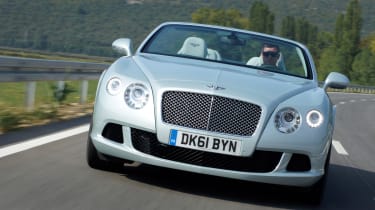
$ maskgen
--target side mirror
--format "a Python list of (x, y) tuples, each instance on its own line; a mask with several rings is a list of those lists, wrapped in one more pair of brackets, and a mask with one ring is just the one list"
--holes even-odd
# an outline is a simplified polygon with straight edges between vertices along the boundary
[(115, 40), (112, 44), (112, 46), (113, 50), (119, 53), (124, 55), (131, 56), (133, 55), (133, 51), (132, 40), (127, 38), (122, 38)]
[(346, 76), (340, 73), (336, 72), (331, 72), (327, 77), (324, 82), (323, 87), (325, 91), (328, 88), (341, 89), (345, 89), (348, 85), (350, 81), (349, 80)]

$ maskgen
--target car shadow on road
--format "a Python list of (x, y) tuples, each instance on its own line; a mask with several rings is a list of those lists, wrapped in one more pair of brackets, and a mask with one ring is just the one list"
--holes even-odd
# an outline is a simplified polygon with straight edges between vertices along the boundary
[(331, 164), (327, 179), (326, 189), (320, 204), (311, 203), (307, 193), (298, 188), (293, 188), (275, 185), (250, 182), (192, 173), (142, 164), (137, 167), (125, 168), (118, 172), (131, 180), (175, 191), (218, 199), (270, 207), (293, 209), (374, 209), (375, 203), (375, 192), (373, 191), (375, 186), (375, 173), (354, 168)]

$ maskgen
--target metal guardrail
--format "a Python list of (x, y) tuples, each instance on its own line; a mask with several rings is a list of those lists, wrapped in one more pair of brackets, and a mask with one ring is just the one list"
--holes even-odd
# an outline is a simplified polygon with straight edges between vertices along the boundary
[(0, 82), (10, 82), (33, 81), (45, 81), (84, 80), (93, 80), (98, 79), (101, 73), (104, 69), (108, 68), (109, 64), (97, 63), (80, 62), (62, 61), (53, 60), (31, 59), (26, 58), (6, 57), (0, 57)]
[(34, 108), (36, 85), (36, 81), (58, 81), (58, 87), (64, 89), (64, 81), (75, 80), (81, 81), (80, 98), (80, 103), (82, 104), (86, 102), (88, 89), (88, 80), (95, 80), (99, 78), (103, 70), (108, 68), (110, 64), (97, 63), (81, 62), (63, 61), (51, 60), (35, 59), (23, 58), (0, 56), (0, 82), (27, 82), (25, 98), (25, 105), (28, 110), (33, 110)]
[[(355, 85), (348, 85), (348, 87), (344, 89), (336, 89), (328, 88), (327, 91), (330, 92), (337, 92), (354, 93), (373, 94), (375, 94), (375, 86), (371, 86)], [(319, 82), (319, 86), (321, 87), (323, 86), (323, 82)]]
[(349, 85), (346, 89), (342, 90), (330, 89), (329, 87), (328, 91), (331, 92), (339, 92), (356, 93), (371, 94), (375, 94), (375, 88), (374, 86), (370, 86), (354, 85)]

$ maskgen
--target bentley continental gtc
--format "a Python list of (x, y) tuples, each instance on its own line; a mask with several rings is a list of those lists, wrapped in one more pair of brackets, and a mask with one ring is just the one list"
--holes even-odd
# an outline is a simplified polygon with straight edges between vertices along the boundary
[(302, 43), (274, 36), (226, 27), (180, 22), (168, 22), (160, 25), (149, 34), (135, 51), (132, 47), (132, 39), (121, 38), (114, 41), (112, 45), (115, 51), (123, 55), (112, 64), (102, 74), (99, 80), (87, 146), (87, 161), (89, 166), (98, 169), (117, 164), (123, 166), (125, 162), (135, 162), (185, 171), (248, 181), (315, 189), (321, 189), (328, 170), (336, 110), (327, 93), (327, 88), (345, 88), (350, 82), (345, 75), (335, 72), (329, 74), (320, 86), (311, 53)]

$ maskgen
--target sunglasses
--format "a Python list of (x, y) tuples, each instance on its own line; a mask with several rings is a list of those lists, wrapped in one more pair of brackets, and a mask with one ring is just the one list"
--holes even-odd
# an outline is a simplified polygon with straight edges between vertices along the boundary
[(262, 52), (263, 56), (266, 57), (270, 56), (274, 57), (274, 58), (278, 56), (280, 54), (277, 52), (273, 52), (269, 51), (267, 52)]

